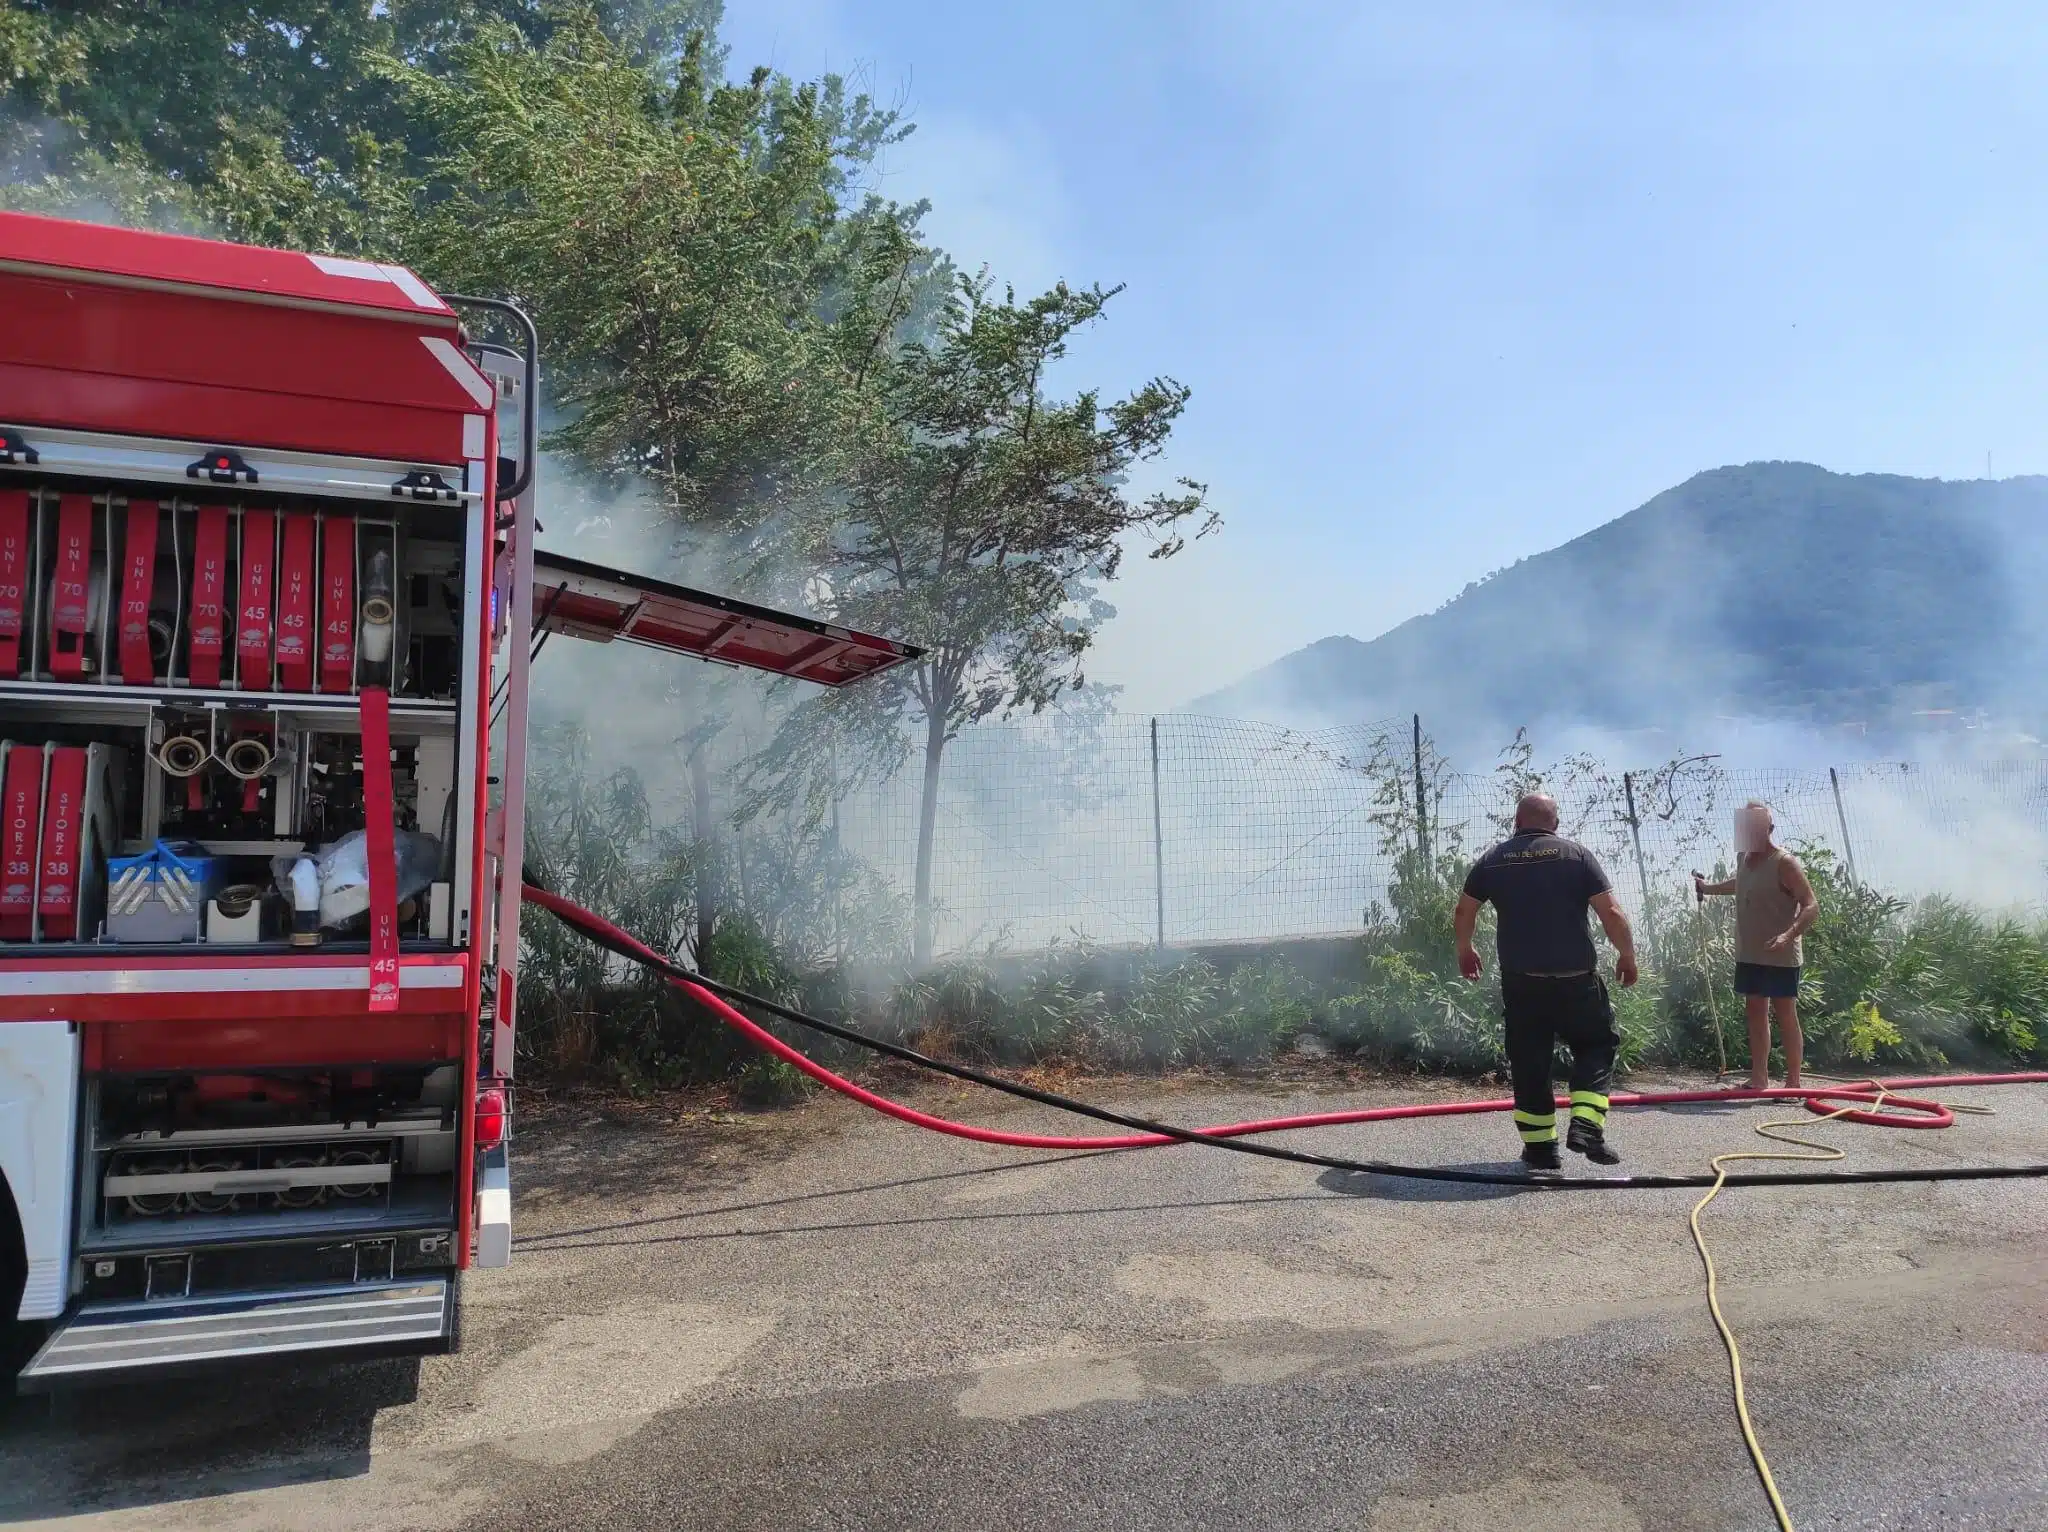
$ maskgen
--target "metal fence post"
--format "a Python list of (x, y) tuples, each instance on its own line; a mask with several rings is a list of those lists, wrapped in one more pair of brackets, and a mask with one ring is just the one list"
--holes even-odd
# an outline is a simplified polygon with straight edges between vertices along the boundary
[(1422, 755), (1422, 737), (1418, 712), (1413, 717), (1413, 758), (1415, 805), (1417, 817), (1417, 845), (1423, 861), (1426, 865), (1430, 858), (1430, 847)]
[(834, 777), (834, 795), (831, 808), (831, 855), (833, 943), (836, 959), (842, 966), (846, 960), (846, 951), (843, 894), (844, 867), (840, 829), (840, 796), (835, 770)]
[(1828, 771), (1842, 840), (1842, 848), (1851, 886), (1860, 886), (1853, 855), (1838, 777), (1836, 769), (1831, 766)]
[(1640, 824), (1633, 791), (1632, 773), (1624, 773), (1624, 786), (1627, 815), (1638, 873), (1646, 945), (1652, 964), (1657, 961), (1658, 943), (1647, 875), (1647, 868), (1640, 835)]
[(1163, 837), (1161, 807), (1158, 720), (1155, 715), (1150, 721), (1150, 749), (1154, 830), (1156, 950), (1164, 952)]

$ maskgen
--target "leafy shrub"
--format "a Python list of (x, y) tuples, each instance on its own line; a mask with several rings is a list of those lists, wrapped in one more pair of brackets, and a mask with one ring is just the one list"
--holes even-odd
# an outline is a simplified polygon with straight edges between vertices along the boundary
[(1303, 974), (1284, 959), (1270, 958), (1234, 969), (1223, 984), (1217, 1020), (1208, 1040), (1211, 1052), (1237, 1066), (1264, 1065), (1308, 1030), (1313, 1020), (1313, 989)]
[(897, 1034), (923, 1051), (992, 1060), (1001, 1057), (1007, 1006), (992, 969), (977, 958), (954, 959), (900, 981), (888, 1000), (889, 1017)]
[(1008, 1043), (1020, 1060), (1035, 1063), (1088, 1051), (1092, 1040), (1109, 1022), (1112, 1007), (1106, 990), (1089, 982), (1086, 953), (1054, 951), (1042, 956), (1028, 971), (1010, 1001)]
[(1617, 1068), (1625, 1072), (1653, 1059), (1669, 1057), (1670, 1022), (1665, 1007), (1664, 985), (1661, 975), (1646, 969), (1635, 986), (1627, 988), (1611, 983), (1609, 987), (1621, 1041), (1617, 1053)]
[(740, 1101), (749, 1106), (763, 1108), (790, 1104), (808, 1094), (815, 1087), (809, 1077), (782, 1059), (763, 1053), (756, 1053), (741, 1067), (734, 1089)]
[[(929, 1052), (1012, 1066), (1070, 1059), (1112, 1068), (1261, 1067), (1312, 1028), (1338, 1048), (1384, 1063), (1481, 1075), (1505, 1070), (1498, 983), (1469, 984), (1457, 977), (1450, 925), (1464, 863), (1456, 848), (1400, 851), (1386, 905), (1372, 908), (1352, 959), (1318, 962), (1316, 979), (1278, 952), (1160, 955), (1056, 944), (1023, 960), (987, 951), (907, 974), (901, 966), (901, 900), (861, 892), (874, 875), (832, 846), (756, 825), (745, 838), (743, 892), (718, 918), (699, 960), (709, 973), (743, 989), (903, 1038)], [(1911, 903), (1852, 882), (1825, 847), (1798, 847), (1822, 907), (1808, 938), (1800, 1007), (1813, 1066), (1858, 1071), (2048, 1063), (2048, 932), (1940, 898)], [(809, 1088), (800, 1072), (762, 1055), (659, 979), (606, 954), (539, 914), (522, 924), (521, 1057), (540, 1075), (595, 1076), (634, 1086), (728, 1079), (746, 1101), (773, 1103)], [(629, 770), (595, 775), (581, 734), (561, 729), (542, 735), (532, 788), (528, 861), (545, 882), (671, 953), (693, 950), (700, 849), (676, 828), (654, 825), (639, 778)], [(1655, 964), (1632, 991), (1612, 986), (1624, 1069), (1655, 1063), (1741, 1068), (1748, 1058), (1743, 1002), (1733, 991), (1733, 900), (1663, 909)], [(861, 1049), (802, 1033), (766, 1014), (754, 1018), (833, 1068), (866, 1061)]]
[(1747, 1039), (1743, 998), (1733, 989), (1732, 900), (1720, 899), (1672, 913), (1661, 926), (1657, 968), (1645, 974), (1644, 985), (1655, 979), (1662, 1025), (1659, 1041), (1643, 1057), (1698, 1067), (1717, 1067), (1724, 1059), (1737, 1068), (1746, 1057)]
[(1904, 1039), (1898, 1028), (1880, 1013), (1874, 1001), (1862, 1001), (1851, 1010), (1845, 1049), (1850, 1057), (1863, 1062), (1873, 1061), (1880, 1049), (1895, 1049), (1903, 1044)]
[(1330, 1038), (1341, 1047), (1390, 1063), (1406, 1063), (1465, 1072), (1496, 1072), (1506, 1067), (1497, 983), (1478, 985), (1438, 977), (1401, 952), (1385, 952), (1372, 958), (1364, 986), (1329, 1003)]
[(1223, 989), (1215, 967), (1199, 955), (1151, 964), (1143, 969), (1122, 1010), (1101, 1020), (1092, 1037), (1093, 1050), (1102, 1061), (1116, 1067), (1171, 1067), (1204, 1061), (1217, 1023), (1218, 1000)]
[(1823, 914), (1807, 939), (1808, 981), (1802, 984), (1802, 1007), (1811, 1055), (1819, 1060), (1936, 1069), (1964, 1063), (1993, 1067), (2043, 1058), (2041, 1019), (2048, 1014), (2048, 938), (2015, 919), (1992, 917), (1950, 899), (1935, 896), (1912, 904), (1853, 883), (1825, 849), (1801, 848)]

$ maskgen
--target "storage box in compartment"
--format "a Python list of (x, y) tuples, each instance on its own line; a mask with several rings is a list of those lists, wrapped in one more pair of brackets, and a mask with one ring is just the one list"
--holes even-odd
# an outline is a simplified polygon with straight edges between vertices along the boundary
[(116, 943), (187, 943), (201, 940), (206, 903), (217, 897), (229, 879), (225, 859), (208, 856), (197, 843), (159, 841), (150, 851), (134, 856), (112, 858), (109, 863), (106, 935)]

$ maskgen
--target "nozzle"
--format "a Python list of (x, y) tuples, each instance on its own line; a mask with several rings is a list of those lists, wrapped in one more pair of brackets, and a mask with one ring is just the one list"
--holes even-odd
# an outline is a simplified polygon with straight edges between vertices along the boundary
[(168, 737), (159, 748), (157, 754), (158, 763), (168, 775), (181, 779), (196, 776), (204, 766), (210, 753), (206, 744), (195, 737), (186, 735)]
[(363, 576), (358, 649), (360, 659), (367, 665), (381, 666), (388, 662), (392, 654), (395, 610), (392, 559), (389, 551), (381, 548), (371, 554)]
[(240, 780), (251, 781), (259, 779), (268, 773), (274, 757), (270, 744), (259, 736), (244, 735), (230, 742), (222, 757), (223, 764), (229, 773)]
[(293, 864), (290, 876), (293, 909), (291, 943), (296, 946), (318, 946), (321, 940), (319, 907), (320, 891), (317, 865), (311, 857), (303, 857)]

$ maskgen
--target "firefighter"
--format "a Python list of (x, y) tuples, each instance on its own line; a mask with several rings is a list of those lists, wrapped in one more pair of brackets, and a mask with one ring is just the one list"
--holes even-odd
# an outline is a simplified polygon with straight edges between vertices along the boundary
[(1479, 858), (1468, 873), (1453, 919), (1461, 973), (1477, 981), (1483, 967), (1473, 942), (1480, 905), (1490, 902), (1495, 908), (1506, 1039), (1523, 1163), (1531, 1172), (1561, 1169), (1552, 1079), (1553, 1049), (1562, 1040), (1571, 1051), (1571, 1111), (1566, 1147), (1603, 1166), (1620, 1163), (1605, 1134), (1609, 1082), (1620, 1038), (1585, 916), (1590, 906), (1617, 952), (1616, 976), (1625, 988), (1637, 982), (1637, 967), (1631, 927), (1598, 860), (1586, 847), (1558, 834), (1558, 805), (1547, 795), (1532, 792), (1517, 801), (1514, 834)]

